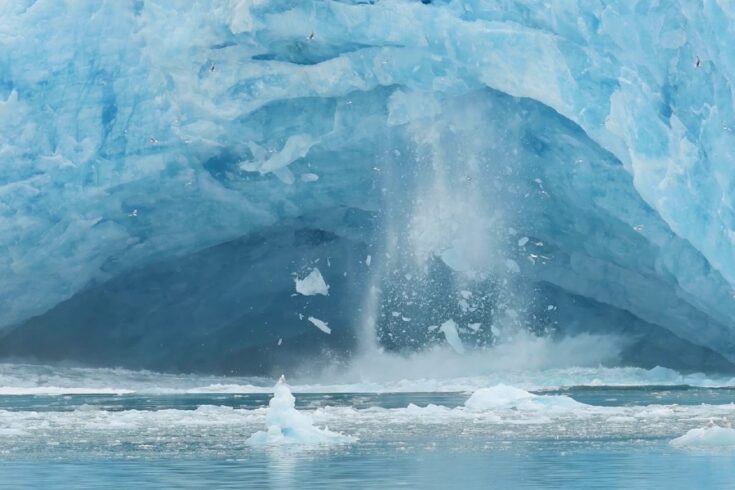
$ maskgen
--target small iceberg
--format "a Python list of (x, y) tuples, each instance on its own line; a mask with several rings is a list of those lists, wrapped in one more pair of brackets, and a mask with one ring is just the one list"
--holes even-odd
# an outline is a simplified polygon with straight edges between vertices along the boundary
[(702, 450), (735, 450), (735, 429), (728, 427), (715, 426), (712, 422), (708, 427), (691, 429), (685, 434), (670, 441), (671, 445), (678, 448)]
[(474, 392), (465, 403), (465, 408), (474, 411), (483, 411), (497, 409), (537, 410), (544, 409), (554, 409), (561, 410), (585, 407), (586, 405), (564, 395), (536, 395), (516, 387), (500, 384), (489, 388), (482, 388)]
[(283, 445), (289, 444), (308, 445), (342, 444), (356, 441), (356, 438), (328, 430), (315, 427), (310, 416), (295, 409), (295, 399), (285, 381), (285, 376), (281, 376), (274, 388), (274, 393), (269, 403), (269, 407), (266, 416), (266, 431), (259, 431), (249, 437), (246, 443), (252, 446)]

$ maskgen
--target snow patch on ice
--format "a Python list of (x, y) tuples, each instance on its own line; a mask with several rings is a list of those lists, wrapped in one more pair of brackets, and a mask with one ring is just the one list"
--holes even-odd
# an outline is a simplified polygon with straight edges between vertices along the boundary
[(465, 407), (470, 410), (477, 411), (491, 410), (501, 408), (514, 408), (520, 410), (561, 409), (561, 410), (577, 408), (587, 406), (563, 395), (536, 395), (516, 387), (502, 384), (487, 388), (482, 388), (474, 392), (465, 403)]

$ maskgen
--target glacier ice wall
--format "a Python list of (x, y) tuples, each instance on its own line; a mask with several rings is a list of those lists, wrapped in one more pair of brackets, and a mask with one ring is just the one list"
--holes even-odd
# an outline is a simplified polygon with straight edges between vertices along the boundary
[[(65, 339), (72, 346), (93, 331), (113, 352), (137, 350), (141, 358), (182, 331), (192, 338), (184, 354), (205, 338), (224, 344), (254, 345), (265, 317), (269, 342), (289, 333), (277, 312), (290, 307), (294, 272), (334, 256), (339, 264), (325, 274), (331, 297), (315, 299), (333, 327), (356, 330), (359, 316), (387, 317), (377, 329), (382, 342), (390, 343), (409, 327), (417, 331), (464, 314), (466, 325), (494, 323), (524, 310), (532, 322), (564, 326), (597, 322), (605, 307), (625, 313), (634, 322), (659, 327), (684, 340), (735, 359), (735, 265), (732, 162), (735, 143), (731, 79), (735, 78), (735, 52), (728, 43), (735, 30), (735, 7), (726, 2), (480, 0), (390, 1), (226, 0), (208, 2), (23, 0), (0, 5), (0, 323), (11, 332), (2, 352), (46, 356)], [(152, 289), (166, 297), (189, 294), (178, 283), (197, 284), (205, 278), (217, 292), (226, 287), (237, 298), (227, 303), (198, 292), (179, 304), (150, 301)], [(219, 281), (215, 273), (240, 257), (227, 243), (252, 243), (236, 270), (259, 279)], [(263, 283), (270, 283), (269, 310), (250, 318), (237, 308), (253, 309)], [(470, 304), (478, 288), (492, 289), (492, 305)], [(363, 300), (374, 289), (383, 292), (376, 308)], [(335, 239), (297, 241), (305, 233), (322, 233)], [(159, 269), (185, 272), (156, 283)], [(420, 308), (408, 292), (427, 298)], [(46, 348), (34, 348), (41, 336), (49, 339)], [(282, 234), (296, 233), (297, 248)], [(247, 332), (232, 326), (248, 322)]]

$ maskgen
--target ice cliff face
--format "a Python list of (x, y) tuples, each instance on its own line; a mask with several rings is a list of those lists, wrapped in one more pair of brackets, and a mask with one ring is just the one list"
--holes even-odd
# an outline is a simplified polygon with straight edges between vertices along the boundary
[[(731, 82), (735, 79), (735, 8), (730, 2), (583, 1), (348, 1), (264, 0), (91, 2), (24, 0), (0, 5), (0, 322), (8, 332), (0, 344), (2, 354), (177, 369), (239, 369), (244, 359), (256, 359), (243, 369), (266, 369), (292, 339), (301, 339), (289, 353), (352, 349), (367, 324), (388, 348), (420, 347), (442, 335), (432, 328), (454, 318), (466, 345), (496, 342), (515, 323), (546, 332), (590, 330), (620, 332), (631, 338), (649, 336), (664, 359), (686, 343), (735, 361), (735, 215), (733, 209), (735, 130)], [(294, 277), (304, 277), (316, 266), (329, 284), (329, 295), (294, 296)], [(330, 323), (330, 338), (306, 320), (311, 316)], [(709, 366), (700, 355), (690, 367)]]

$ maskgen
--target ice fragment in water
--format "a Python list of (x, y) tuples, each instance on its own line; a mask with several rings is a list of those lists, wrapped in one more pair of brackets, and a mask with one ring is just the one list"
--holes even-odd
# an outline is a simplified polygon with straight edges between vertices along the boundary
[(704, 450), (735, 450), (735, 429), (728, 427), (722, 427), (712, 424), (708, 427), (691, 429), (685, 434), (672, 440), (670, 444), (675, 447), (682, 448)]

